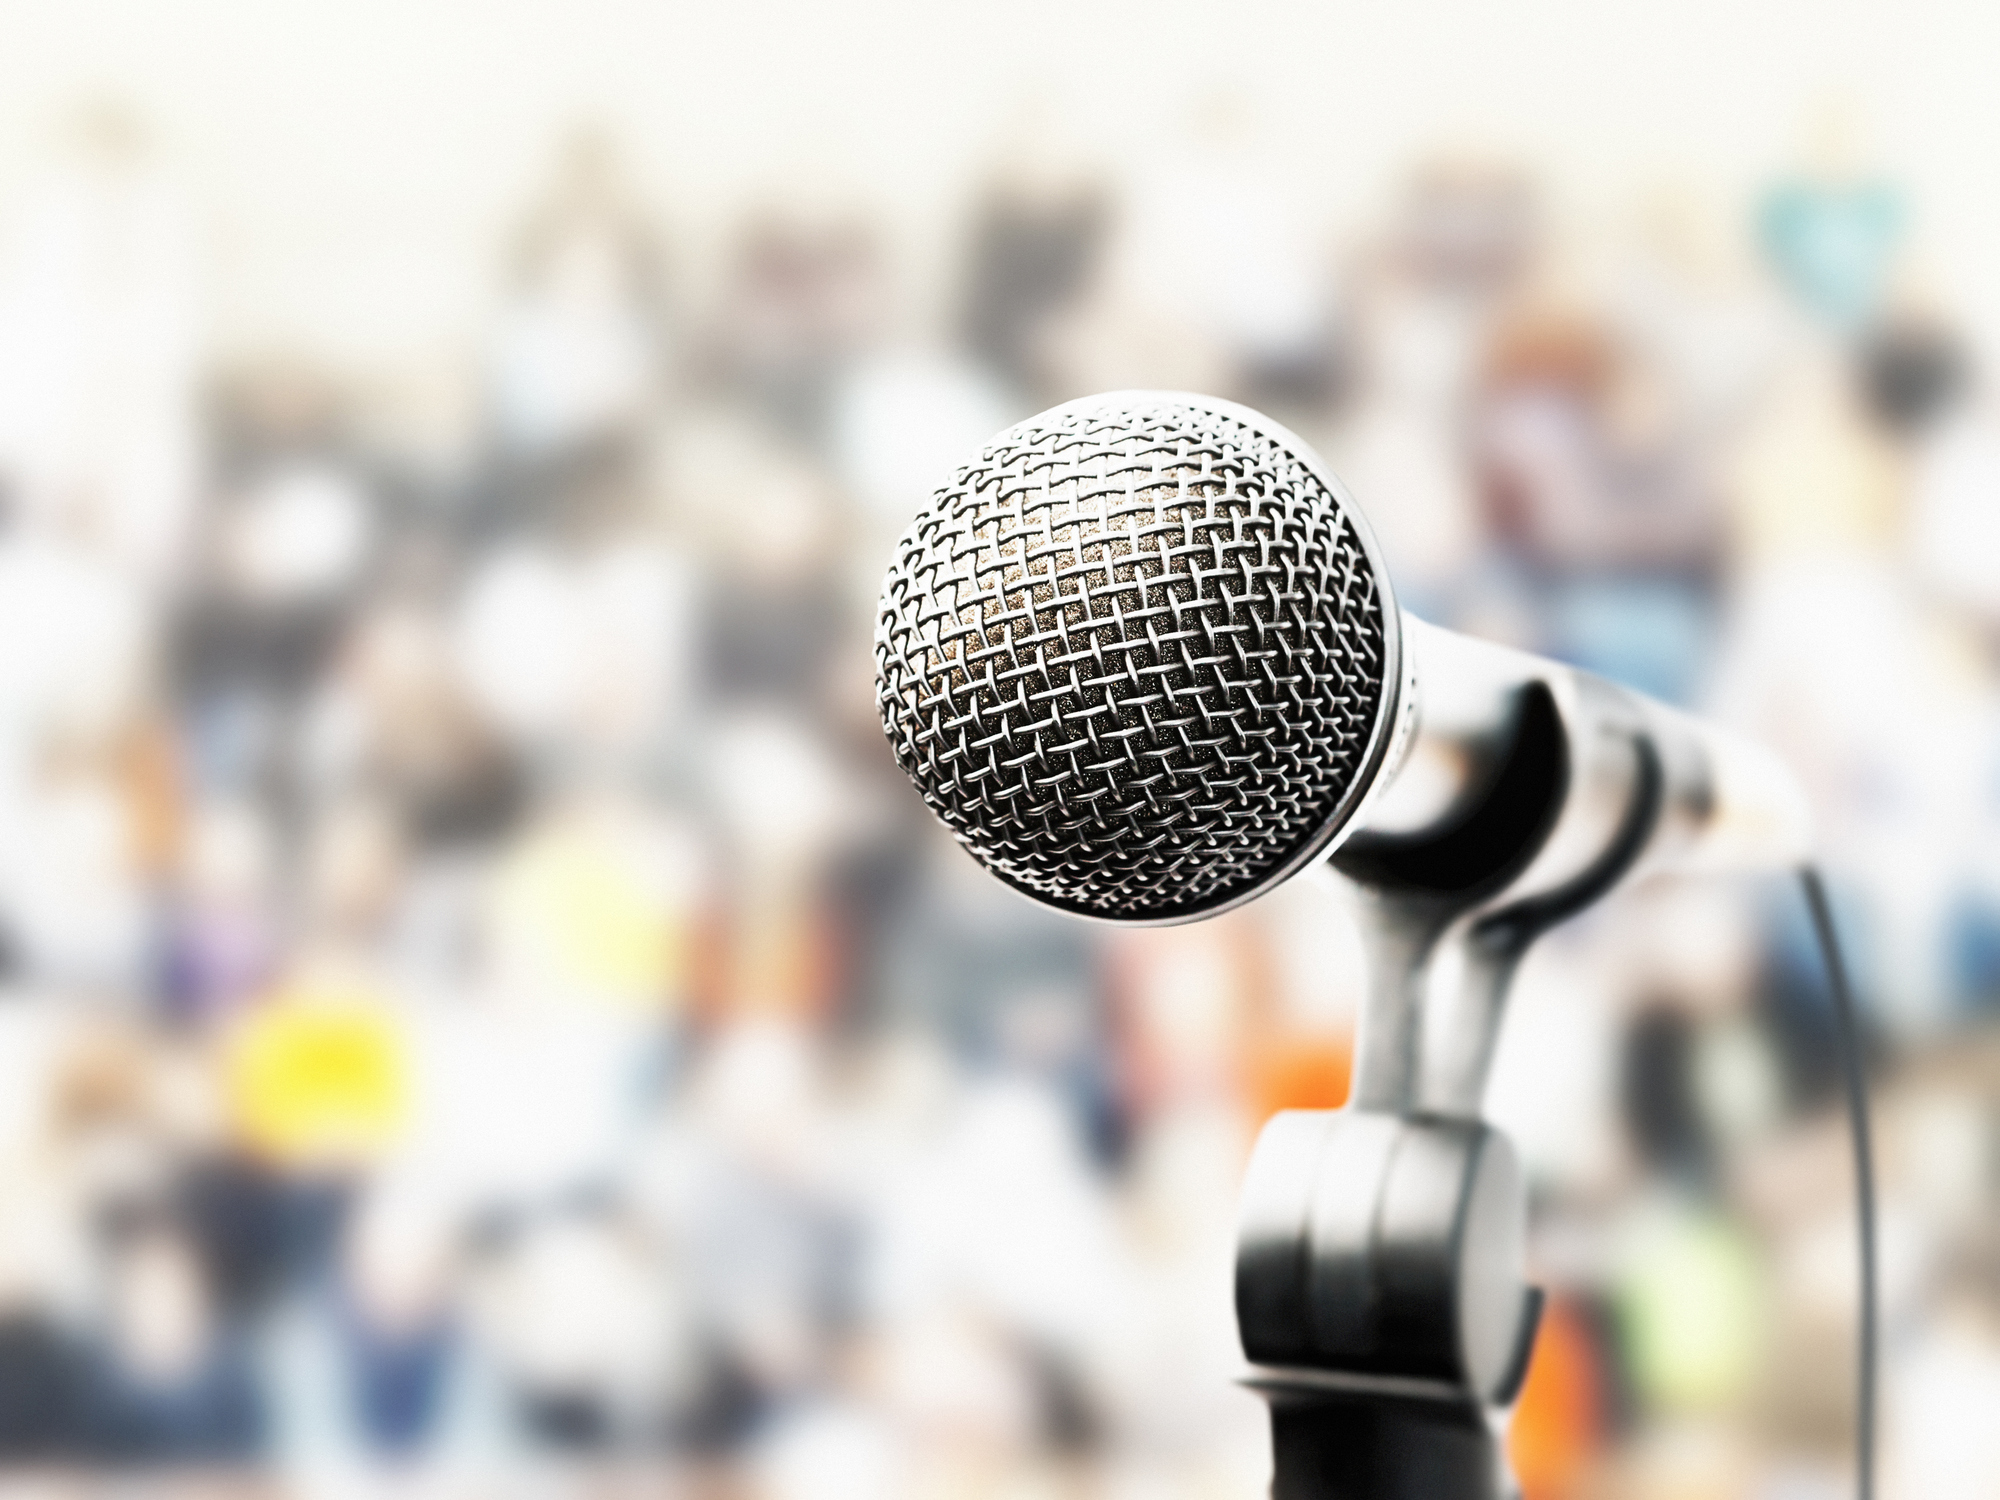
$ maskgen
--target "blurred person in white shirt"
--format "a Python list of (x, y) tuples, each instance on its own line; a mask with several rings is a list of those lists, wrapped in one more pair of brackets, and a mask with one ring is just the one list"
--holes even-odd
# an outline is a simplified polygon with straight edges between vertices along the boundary
[(740, 401), (784, 441), (817, 453), (828, 435), (829, 405), (848, 366), (874, 348), (883, 333), (893, 284), (883, 231), (872, 208), (835, 178), (817, 176), (782, 182), (769, 189), (735, 231), (716, 320), (708, 334), (704, 360), (713, 385)]
[(1200, 102), (1174, 145), (1138, 175), (1118, 244), (1119, 269), (1136, 301), (1155, 318), (1180, 323), (1213, 363), (1211, 377), (1188, 388), (1228, 391), (1261, 406), (1316, 408), (1332, 394), (1332, 341), (1335, 323), (1329, 235), (1313, 217), (1308, 194), (1274, 167), (1273, 123), (1259, 116), (1260, 103), (1244, 90), (1223, 88)]
[(61, 532), (43, 532), (16, 524), (0, 537), (0, 818), (0, 926), (8, 932), (15, 964), (48, 981), (123, 990), (136, 986), (144, 966), (158, 815), (167, 814), (145, 772), (146, 746), (153, 734), (154, 643), (149, 635), (150, 611), (130, 575)]
[(584, 127), (564, 142), (551, 181), (514, 236), (508, 300), (496, 329), (491, 357), (493, 413), (503, 457), (531, 465), (561, 462), (598, 441), (627, 432), (642, 417), (661, 377), (664, 268), (661, 241), (612, 138), (601, 130)]
[[(1051, 338), (1095, 287), (1116, 220), (1111, 184), (1076, 148), (1065, 120), (1048, 101), (1040, 101), (1016, 123), (974, 210), (969, 227), (959, 332), (966, 352), (1026, 410), (1048, 406), (1068, 396)], [(995, 422), (980, 439), (1006, 423)]]
[(1541, 211), (1532, 182), (1508, 162), (1445, 155), (1419, 163), (1403, 186), (1379, 241), (1359, 255), (1344, 331), (1351, 396), (1328, 445), (1328, 457), (1369, 510), (1402, 602), (1420, 614), (1449, 622), (1460, 608), (1480, 558), (1483, 539), (1474, 475), (1463, 450), (1481, 348), (1495, 317), (1533, 267), (1541, 248)]
[(516, 750), (541, 763), (579, 754), (632, 771), (668, 749), (686, 729), (687, 699), (693, 688), (696, 596), (690, 565), (646, 514), (638, 480), (626, 462), (609, 460), (575, 471), (558, 487), (545, 517), (478, 559), (470, 572), (451, 627), (456, 668), (473, 702)]
[(58, 161), (21, 210), (12, 236), (0, 244), (0, 469), (16, 491), (22, 519), (33, 525), (64, 514), (88, 513), (98, 547), (138, 576), (159, 585), (180, 562), (201, 459), (196, 423), (196, 382), (203, 350), (197, 235), (179, 189), (157, 161), (146, 125), (129, 106), (109, 99), (78, 111)]

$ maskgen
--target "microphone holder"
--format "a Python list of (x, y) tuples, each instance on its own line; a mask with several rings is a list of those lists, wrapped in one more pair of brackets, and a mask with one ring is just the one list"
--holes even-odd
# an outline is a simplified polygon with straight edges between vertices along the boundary
[[(1331, 862), (1357, 886), (1371, 977), (1350, 1104), (1341, 1110), (1281, 1112), (1261, 1132), (1243, 1187), (1236, 1273), (1237, 1320), (1254, 1387), (1270, 1404), (1274, 1454), (1273, 1500), (1512, 1500), (1520, 1494), (1504, 1456), (1505, 1429), (1529, 1362), (1544, 1300), (1525, 1275), (1526, 1188), (1510, 1141), (1478, 1116), (1505, 1003), (1520, 962), (1540, 934), (1597, 900), (1632, 867), (1659, 815), (1664, 778), (1650, 744), (1636, 741), (1638, 775), (1613, 837), (1580, 874), (1554, 890), (1510, 901), (1508, 891), (1545, 843), (1571, 789), (1559, 718), (1545, 691), (1524, 691), (1508, 745), (1483, 795), (1444, 832), (1419, 838), (1356, 837)], [(1452, 993), (1433, 994), (1439, 956), (1453, 949), (1461, 961)]]

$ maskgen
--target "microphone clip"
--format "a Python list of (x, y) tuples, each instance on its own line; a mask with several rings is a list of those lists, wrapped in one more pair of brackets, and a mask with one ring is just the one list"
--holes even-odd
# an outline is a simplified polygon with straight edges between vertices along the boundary
[[(1637, 738), (1629, 801), (1598, 852), (1566, 881), (1524, 897), (1515, 886), (1555, 829), (1573, 785), (1557, 708), (1547, 691), (1533, 684), (1518, 698), (1507, 743), (1484, 790), (1449, 825), (1417, 838), (1355, 840), (1331, 858), (1355, 887), (1372, 974), (1351, 1101), (1343, 1110), (1282, 1112), (1263, 1127), (1245, 1180), (1239, 1225), (1235, 1304), (1251, 1384), (1272, 1406), (1275, 1500), (1509, 1500), (1519, 1495), (1504, 1456), (1505, 1427), (1531, 1358), (1544, 1295), (1525, 1280), (1526, 1190), (1508, 1138), (1478, 1116), (1513, 975), (1536, 937), (1601, 898), (1632, 866), (1659, 816), (1663, 777), (1649, 743)], [(1451, 995), (1431, 995), (1436, 957), (1451, 945), (1460, 961)]]

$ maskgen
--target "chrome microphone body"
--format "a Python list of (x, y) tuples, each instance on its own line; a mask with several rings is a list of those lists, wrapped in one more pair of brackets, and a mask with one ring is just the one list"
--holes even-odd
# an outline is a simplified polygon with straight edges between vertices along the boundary
[[(1561, 888), (1600, 859), (1645, 797), (1654, 803), (1641, 845), (1630, 852), (1623, 874), (1746, 871), (1792, 867), (1808, 857), (1812, 842), (1811, 815), (1803, 792), (1782, 761), (1757, 742), (1564, 664), (1437, 627), (1406, 613), (1401, 616), (1406, 673), (1396, 742), (1361, 807), (1329, 852), (1333, 862), (1360, 873), (1379, 867), (1386, 851), (1433, 844), (1489, 797), (1542, 697), (1560, 733), (1548, 750), (1564, 781), (1554, 819), (1529, 864), (1511, 873), (1505, 894), (1519, 900)], [(1485, 871), (1437, 871), (1433, 878), (1469, 884)], [(1493, 850), (1495, 860), (1520, 850)]]
[(1778, 867), (1803, 859), (1811, 838), (1804, 798), (1782, 765), (1761, 747), (1584, 672), (1428, 625), (1401, 611), (1362, 509), (1307, 444), (1278, 424), (1234, 403), (1178, 393), (1117, 392), (1064, 404), (1001, 433), (933, 498), (902, 538), (885, 582), (876, 635), (878, 709), (899, 762), (963, 846), (1003, 880), (1065, 911), (1126, 923), (1184, 922), (1235, 906), (1326, 859), (1362, 884), (1434, 886), (1500, 904), (1545, 898), (1592, 874), (1618, 845), (1620, 871)]

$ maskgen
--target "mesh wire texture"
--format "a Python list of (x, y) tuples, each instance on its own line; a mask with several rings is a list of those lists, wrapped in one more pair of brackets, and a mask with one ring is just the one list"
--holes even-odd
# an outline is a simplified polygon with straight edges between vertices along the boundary
[(1069, 404), (1007, 429), (937, 494), (901, 537), (882, 592), (876, 634), (878, 709), (897, 759), (930, 806), (979, 861), (1016, 886), (1058, 907), (1117, 920), (1171, 920), (1234, 902), (1283, 872), (1350, 807), (1385, 697), (1385, 600), (1354, 521), (1312, 468), (1243, 412), (1139, 393)]

